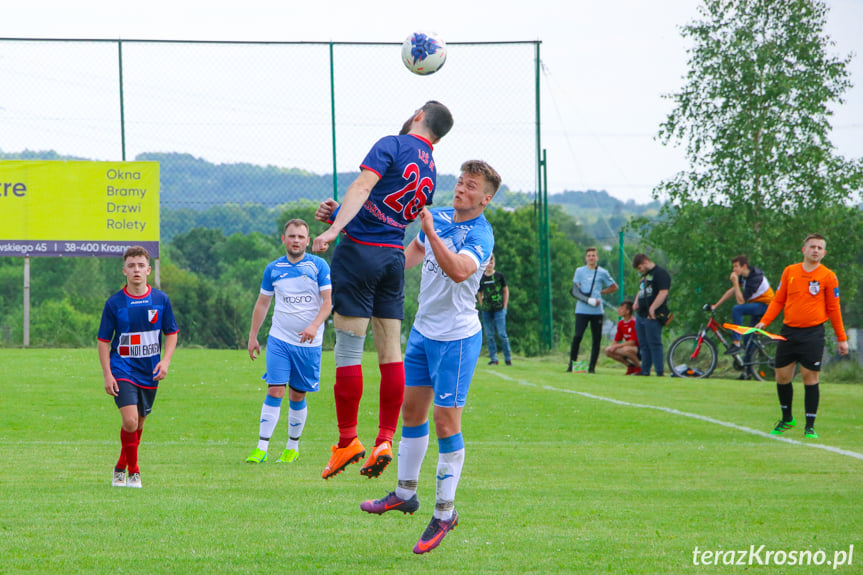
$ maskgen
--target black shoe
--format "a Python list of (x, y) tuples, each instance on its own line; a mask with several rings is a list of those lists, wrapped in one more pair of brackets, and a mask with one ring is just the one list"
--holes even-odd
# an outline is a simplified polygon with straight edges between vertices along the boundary
[(488, 363), (488, 365), (498, 365), (499, 363), (499, 361), (497, 360), (490, 360)]
[(595, 370), (593, 369), (589, 369), (588, 372), (588, 374), (595, 374)]
[(505, 363), (508, 366), (512, 366), (512, 361), (510, 360), (506, 360)]
[(728, 348), (724, 353), (726, 355), (735, 355), (741, 352), (743, 348), (739, 345), (735, 344)]
[(750, 374), (746, 373), (741, 373), (737, 378), (737, 380), (751, 380), (752, 378), (752, 376)]
[(572, 363), (570, 363), (567, 368), (566, 371), (566, 373), (570, 373), (574, 370), (573, 369)]
[(634, 374), (636, 376), (648, 376), (651, 374), (643, 372), (639, 372)]

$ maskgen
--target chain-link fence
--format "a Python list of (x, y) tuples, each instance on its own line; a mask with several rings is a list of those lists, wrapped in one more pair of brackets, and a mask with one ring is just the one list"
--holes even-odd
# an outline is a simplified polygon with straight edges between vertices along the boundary
[[(404, 120), (425, 101), (435, 98), (450, 107), (455, 118), (455, 128), (434, 150), (440, 176), (456, 175), (461, 162), (472, 157), (488, 160), (502, 175), (507, 189), (535, 192), (538, 177), (537, 42), (450, 44), (447, 63), (437, 74), (422, 77), (411, 74), (400, 62), (400, 45), (340, 43), (231, 43), (222, 42), (22, 40), (0, 39), (0, 153), (55, 152), (61, 156), (92, 160), (157, 159), (162, 165), (162, 210), (189, 208), (199, 210), (226, 203), (276, 205), (305, 197), (315, 201), (347, 187), (370, 145), (381, 136), (397, 132)], [(442, 189), (453, 182), (442, 177)]]
[[(177, 263), (214, 283), (174, 275), (168, 279), (173, 286), (184, 286), (175, 298), (200, 317), (222, 315), (222, 333), (210, 339), (229, 345), (242, 340), (248, 322), (245, 295), (254, 292), (261, 270), (256, 259), (237, 271), (213, 270), (213, 257), (234, 253), (263, 260), (275, 246), (260, 246), (253, 237), (231, 240), (226, 236), (256, 232), (276, 236), (284, 205), (306, 200), (310, 205), (332, 196), (342, 197), (370, 146), (380, 137), (397, 132), (408, 117), (428, 99), (446, 103), (455, 117), (454, 129), (434, 148), (438, 174), (435, 205), (447, 205), (463, 160), (485, 159), (503, 175), (503, 189), (531, 193), (540, 189), (539, 42), (450, 43), (447, 62), (437, 74), (421, 77), (410, 73), (401, 63), (399, 43), (291, 43), (9, 39), (0, 39), (0, 159), (156, 160), (160, 165), (161, 240), (163, 247), (182, 235), (189, 249), (172, 251)], [(68, 325), (73, 346), (79, 333), (92, 333), (92, 322), (117, 273), (110, 263), (58, 262), (54, 263), (33, 261), (34, 313), (50, 325)], [(22, 319), (20, 267), (8, 257), (0, 261), (0, 343), (16, 345)], [(93, 282), (70, 283), (67, 276), (80, 276), (82, 265)], [(219, 229), (220, 235), (187, 235), (198, 228)], [(229, 272), (241, 277), (233, 294)], [(195, 332), (202, 333), (206, 326), (187, 321)], [(56, 335), (37, 341), (64, 344)], [(197, 270), (189, 253), (203, 261)]]

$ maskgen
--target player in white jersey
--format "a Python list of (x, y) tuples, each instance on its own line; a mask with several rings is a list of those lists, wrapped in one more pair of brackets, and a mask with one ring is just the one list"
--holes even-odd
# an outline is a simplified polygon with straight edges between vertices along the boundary
[(436, 548), (445, 535), (458, 524), (458, 515), (454, 507), (455, 492), (461, 475), (465, 454), (464, 440), (461, 433), (461, 417), (470, 384), (482, 346), (482, 328), (477, 314), (475, 294), (494, 247), (493, 231), (482, 213), (500, 186), (501, 178), (492, 167), (481, 161), (468, 161), (463, 164), (451, 208), (424, 210), (420, 213), (422, 231), (406, 250), (406, 267), (423, 264), (418, 309), (405, 353), (406, 390), (402, 410), (402, 435), (398, 451), (398, 487), (380, 500), (370, 500), (361, 504), (362, 511), (379, 514), (394, 510), (412, 514), (420, 507), (416, 492), (421, 466), (429, 444), (429, 411), (432, 405), (439, 450), (436, 478), (436, 503), (432, 518), (413, 550), (418, 555)]
[(306, 393), (318, 391), (319, 386), (322, 343), (325, 321), (331, 312), (331, 283), (329, 266), (324, 259), (304, 252), (310, 243), (309, 226), (302, 219), (292, 219), (286, 223), (281, 238), (287, 254), (268, 264), (263, 276), (260, 292), (253, 312), (247, 350), (253, 361), (260, 355), (258, 333), (268, 313), (271, 301), (276, 299), (266, 350), (267, 373), (263, 376), (269, 387), (261, 411), (258, 445), (245, 460), (250, 463), (266, 462), (269, 443), (278, 421), (285, 392), (289, 387), (289, 441), (277, 462), (293, 462), (299, 455), (299, 441), (307, 419)]

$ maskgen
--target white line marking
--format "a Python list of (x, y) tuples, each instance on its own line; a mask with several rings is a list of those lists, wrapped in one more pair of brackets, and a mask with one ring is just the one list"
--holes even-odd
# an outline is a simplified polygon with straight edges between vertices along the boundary
[(633, 408), (650, 409), (703, 421), (734, 429), (769, 439), (785, 442), (791, 444), (820, 449), (841, 455), (863, 460), (863, 454), (822, 444), (804, 442), (746, 427), (697, 414), (685, 412), (676, 409), (659, 406), (633, 403), (600, 396), (594, 394), (572, 390), (557, 388), (546, 385), (539, 385), (523, 380), (513, 378), (496, 371), (486, 371), (503, 379), (517, 383), (522, 386), (541, 388), (546, 390), (572, 394)]

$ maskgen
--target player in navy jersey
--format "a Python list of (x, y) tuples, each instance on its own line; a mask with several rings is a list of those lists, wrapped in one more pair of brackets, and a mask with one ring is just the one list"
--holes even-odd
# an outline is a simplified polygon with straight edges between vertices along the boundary
[(274, 312), (266, 348), (266, 361), (267, 371), (264, 377), (268, 385), (268, 391), (261, 410), (258, 445), (245, 460), (250, 463), (261, 463), (267, 460), (267, 449), (280, 416), (281, 406), (287, 388), (289, 388), (289, 441), (277, 462), (291, 463), (299, 456), (299, 440), (305, 426), (308, 410), (305, 399), (306, 393), (319, 391), (322, 342), (326, 319), (332, 313), (330, 267), (324, 259), (304, 252), (310, 243), (309, 225), (302, 219), (291, 219), (285, 225), (281, 239), (287, 254), (268, 264), (264, 272), (259, 295), (254, 308), (248, 340), (248, 352), (253, 361), (260, 355), (258, 333), (268, 313), (271, 301), (275, 299)]
[[(151, 270), (148, 253), (144, 247), (132, 246), (124, 254), (123, 274), (128, 278), (125, 288), (111, 296), (105, 304), (98, 333), (98, 350), (107, 394), (113, 396), (122, 418), (121, 434), (121, 454), (114, 469), (112, 485), (141, 488), (141, 482), (138, 461), (138, 449), (145, 420), (152, 410), (159, 382), (166, 377), (178, 338), (178, 328), (168, 296), (163, 292), (148, 285), (147, 278)], [(164, 350), (161, 344), (164, 333)]]
[(396, 490), (381, 499), (362, 502), (361, 510), (378, 514), (394, 510), (413, 514), (419, 507), (417, 492), (420, 469), (429, 444), (429, 412), (432, 408), (439, 451), (436, 473), (436, 501), (432, 518), (413, 550), (418, 555), (436, 548), (448, 532), (458, 524), (459, 516), (454, 507), (455, 492), (461, 476), (465, 457), (465, 445), (461, 430), (461, 418), (472, 378), (482, 347), (482, 327), (477, 313), (475, 295), (494, 248), (493, 230), (482, 213), (500, 186), (501, 178), (492, 167), (481, 161), (464, 162), (455, 191), (452, 208), (424, 210), (421, 216), (422, 231), (406, 250), (406, 267), (423, 264), (418, 309), (405, 352), (406, 389), (402, 413), (402, 436), (398, 449), (398, 481)]
[(358, 439), (357, 426), (358, 410), (363, 391), (362, 356), (365, 338), (370, 320), (381, 374), (379, 420), (379, 430), (372, 453), (359, 472), (366, 477), (377, 477), (392, 459), (392, 442), (404, 393), (404, 366), (401, 355), (401, 322), (404, 316), (404, 236), (406, 228), (432, 199), (436, 180), (436, 166), (432, 155), (433, 147), (452, 128), (453, 120), (448, 108), (431, 100), (413, 114), (397, 136), (385, 136), (375, 144), (362, 162), (360, 174), (348, 188), (341, 207), (333, 200), (324, 201), (316, 213), (316, 219), (331, 223), (330, 228), (314, 239), (313, 252), (323, 252), (344, 231), (344, 236), (332, 256), (336, 379), (334, 389), (339, 437), (321, 477), (328, 479), (365, 456), (365, 448)]

